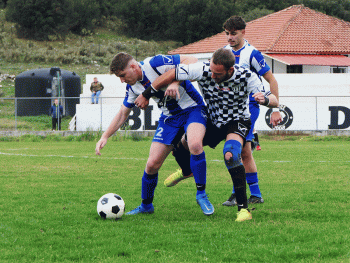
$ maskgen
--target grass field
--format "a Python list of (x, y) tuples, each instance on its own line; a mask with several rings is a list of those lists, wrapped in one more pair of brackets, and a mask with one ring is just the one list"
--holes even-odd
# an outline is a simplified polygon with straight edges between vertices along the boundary
[(240, 223), (235, 222), (237, 208), (224, 207), (220, 204), (229, 197), (232, 187), (230, 178), (222, 159), (222, 144), (215, 150), (205, 148), (208, 162), (207, 192), (216, 212), (210, 217), (203, 215), (195, 200), (195, 186), (193, 180), (189, 179), (171, 188), (166, 188), (163, 184), (164, 179), (178, 167), (171, 155), (166, 161), (160, 172), (154, 201), (155, 213), (151, 215), (124, 216), (118, 221), (102, 220), (96, 213), (96, 202), (104, 193), (113, 192), (124, 197), (127, 212), (140, 204), (141, 177), (146, 162), (151, 141), (145, 140), (135, 142), (131, 140), (110, 141), (99, 157), (94, 155), (95, 142), (40, 141), (36, 142), (0, 142), (0, 162), (1, 166), (0, 183), (0, 262), (350, 262), (350, 230), (349, 139), (318, 139), (301, 137), (290, 140), (262, 139), (262, 151), (253, 153), (259, 170), (260, 186), (266, 203), (252, 206), (253, 220)]

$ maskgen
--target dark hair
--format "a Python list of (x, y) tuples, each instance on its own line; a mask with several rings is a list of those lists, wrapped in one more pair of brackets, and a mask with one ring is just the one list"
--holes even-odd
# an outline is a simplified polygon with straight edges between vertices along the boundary
[(232, 16), (228, 19), (227, 19), (223, 25), (223, 28), (228, 31), (242, 30), (246, 28), (246, 23), (242, 17), (238, 16)]
[(233, 53), (230, 49), (220, 48), (213, 53), (211, 60), (214, 64), (219, 65), (223, 65), (225, 68), (227, 70), (234, 66), (235, 62), (235, 57)]
[(110, 74), (118, 74), (118, 72), (123, 71), (128, 65), (130, 61), (134, 59), (131, 55), (127, 54), (128, 53), (120, 52), (122, 53), (118, 53), (113, 59), (110, 65)]

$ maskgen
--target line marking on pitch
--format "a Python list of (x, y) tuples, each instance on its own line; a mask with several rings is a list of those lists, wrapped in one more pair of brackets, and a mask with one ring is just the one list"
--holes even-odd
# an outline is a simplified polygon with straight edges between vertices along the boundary
[[(12, 153), (8, 153), (0, 152), (0, 155), (14, 156), (31, 157), (46, 157), (67, 158), (82, 158), (89, 159), (87, 158), (96, 159), (119, 160), (142, 160), (146, 161), (148, 159), (146, 158), (132, 158), (110, 157), (90, 156), (82, 156), (62, 155), (40, 155), (28, 154)], [(255, 160), (255, 162), (260, 162), (267, 163), (271, 162), (272, 163), (292, 163), (295, 161), (281, 160), (276, 160), (272, 161), (268, 160)], [(321, 161), (303, 161), (301, 162), (308, 163), (349, 163), (350, 161), (325, 161), (319, 160)], [(213, 159), (212, 160), (208, 160), (206, 161), (215, 162), (223, 162), (223, 160), (219, 160)], [(174, 159), (170, 159), (168, 160), (175, 161)], [(298, 163), (300, 162), (299, 160)]]

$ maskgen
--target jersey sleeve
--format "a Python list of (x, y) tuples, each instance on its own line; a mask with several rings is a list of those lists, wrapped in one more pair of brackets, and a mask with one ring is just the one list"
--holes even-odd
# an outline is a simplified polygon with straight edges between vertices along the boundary
[(251, 56), (251, 68), (252, 66), (255, 70), (254, 71), (258, 73), (261, 76), (263, 76), (266, 72), (270, 70), (270, 68), (266, 62), (265, 59), (261, 53), (261, 52), (255, 49), (252, 53)]
[(163, 74), (169, 70), (173, 68), (177, 65), (180, 64), (180, 55), (155, 55), (149, 62), (150, 66), (156, 71), (158, 75), (162, 75)]
[(175, 76), (176, 79), (180, 81), (189, 80), (198, 81), (202, 79), (204, 74), (204, 63), (198, 62), (199, 63), (192, 64), (186, 65), (188, 64), (181, 64), (176, 67)]
[(251, 72), (251, 74), (247, 81), (248, 89), (251, 93), (252, 94), (254, 94), (258, 92), (262, 92), (263, 93), (267, 96), (271, 94), (270, 90), (268, 89), (266, 90), (262, 82), (257, 75)]
[(132, 91), (132, 87), (129, 85), (127, 85), (126, 89), (126, 93), (123, 103), (123, 105), (127, 107), (128, 108), (133, 108), (135, 105), (135, 103), (134, 103), (137, 97), (137, 95)]

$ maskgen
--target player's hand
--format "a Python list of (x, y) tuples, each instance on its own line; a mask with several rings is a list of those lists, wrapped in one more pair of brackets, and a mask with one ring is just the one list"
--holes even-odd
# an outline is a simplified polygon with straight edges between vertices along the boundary
[(164, 95), (167, 96), (172, 97), (170, 98), (176, 99), (176, 98), (180, 99), (179, 86), (179, 85), (176, 81), (175, 83), (171, 83), (167, 88)]
[(97, 142), (95, 150), (96, 155), (101, 155), (100, 149), (101, 150), (107, 143), (107, 139), (104, 139), (102, 138)]
[(135, 105), (141, 109), (144, 109), (142, 110), (146, 109), (149, 104), (149, 100), (147, 99), (141, 94), (142, 95), (139, 95), (135, 101)]
[(254, 94), (253, 93), (253, 97), (257, 103), (262, 104), (266, 103), (265, 102), (265, 96), (262, 92), (258, 92)]
[(279, 123), (283, 121), (283, 119), (281, 114), (278, 110), (277, 112), (272, 112), (270, 119), (270, 124), (274, 125), (272, 126), (274, 127), (278, 125)]

